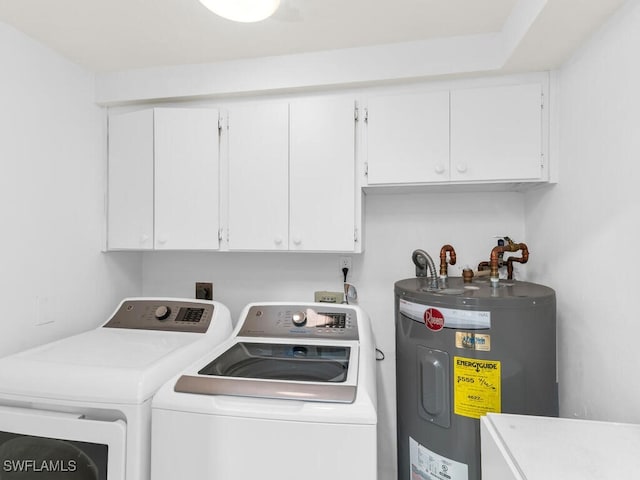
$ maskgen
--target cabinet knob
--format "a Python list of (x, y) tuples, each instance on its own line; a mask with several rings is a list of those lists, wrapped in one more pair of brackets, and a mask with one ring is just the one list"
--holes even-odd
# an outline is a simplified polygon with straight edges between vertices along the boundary
[(436, 174), (442, 174), (445, 172), (445, 168), (444, 165), (440, 164), (437, 164), (434, 169)]
[(150, 237), (146, 234), (142, 234), (140, 237), (140, 243), (143, 244), (147, 243)]
[(460, 173), (465, 173), (467, 170), (467, 165), (465, 164), (458, 164), (456, 170)]
[(279, 236), (278, 236), (274, 239), (274, 243), (277, 245), (282, 245), (283, 241), (283, 238)]
[(158, 243), (162, 245), (166, 244), (167, 240), (167, 238), (163, 236), (162, 236), (158, 238)]
[(296, 245), (300, 245), (302, 242), (302, 240), (300, 236), (294, 236), (293, 239), (293, 243)]

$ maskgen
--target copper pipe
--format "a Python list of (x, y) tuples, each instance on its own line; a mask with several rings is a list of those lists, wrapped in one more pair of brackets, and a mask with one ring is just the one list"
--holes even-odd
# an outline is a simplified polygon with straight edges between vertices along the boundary
[(507, 260), (507, 279), (513, 279), (513, 262), (517, 262), (522, 264), (527, 263), (529, 254), (527, 246), (524, 244), (519, 244), (525, 248), (521, 248), (522, 252), (522, 257), (509, 257)]
[(448, 275), (447, 256), (447, 252), (449, 252), (449, 265), (455, 265), (456, 261), (456, 253), (454, 249), (451, 245), (447, 244), (441, 248), (440, 253), (440, 275), (445, 277)]
[(477, 269), (478, 271), (482, 271), (486, 269), (488, 270), (490, 268), (490, 264), (488, 261), (484, 261), (479, 263)]
[(487, 269), (481, 270), (474, 272), (474, 275), (478, 277), (487, 277), (490, 275), (490, 271), (487, 267)]
[(497, 246), (492, 249), (490, 259), (490, 278), (492, 282), (497, 282), (499, 278), (498, 268), (499, 270), (499, 260), (502, 253), (507, 252), (516, 252), (522, 249), (522, 257), (512, 260), (521, 263), (526, 263), (528, 260), (528, 247), (523, 243), (516, 243), (509, 241), (508, 243), (502, 246)]

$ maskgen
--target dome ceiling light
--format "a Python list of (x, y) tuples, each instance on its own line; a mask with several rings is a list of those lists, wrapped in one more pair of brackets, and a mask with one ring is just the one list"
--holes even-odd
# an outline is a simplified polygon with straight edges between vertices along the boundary
[(280, 4), (280, 0), (199, 0), (203, 5), (214, 13), (224, 18), (234, 21), (248, 23), (261, 21), (271, 16), (276, 10)]

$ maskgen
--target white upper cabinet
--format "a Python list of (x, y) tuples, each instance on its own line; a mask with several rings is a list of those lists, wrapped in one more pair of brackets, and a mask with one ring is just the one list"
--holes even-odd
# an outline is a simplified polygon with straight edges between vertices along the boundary
[(376, 96), (369, 99), (367, 107), (368, 147), (367, 157), (369, 185), (440, 182), (449, 180), (449, 91)]
[(542, 110), (542, 90), (540, 84), (526, 84), (505, 86), (451, 90), (451, 181), (465, 181), (541, 180), (543, 175)]
[(229, 203), (228, 212), (228, 245), (230, 250), (288, 250), (289, 212), (289, 110), (287, 102), (232, 106), (228, 112)]
[(126, 114), (109, 116), (108, 150), (109, 154), (108, 165), (107, 248), (111, 250), (124, 249), (153, 249), (153, 191), (154, 145), (153, 110), (145, 110)]
[(108, 249), (198, 249), (205, 250), (218, 248), (219, 208), (219, 156), (218, 111), (211, 109), (156, 108), (142, 111), (109, 116)]
[(204, 250), (217, 249), (219, 245), (219, 151), (218, 110), (209, 109), (156, 108), (154, 112), (155, 116), (155, 249), (191, 249)]
[(355, 130), (355, 103), (353, 99), (337, 97), (294, 100), (290, 105), (290, 167), (289, 171), (290, 201), (289, 212), (290, 224), (289, 247), (293, 250), (322, 251), (356, 251), (356, 227)]
[(355, 103), (353, 99), (330, 97), (230, 106), (228, 110), (228, 249), (236, 250), (356, 251), (359, 246), (354, 238), (356, 230), (355, 123), (354, 115)]
[(548, 121), (543, 110), (543, 83), (538, 82), (464, 88), (458, 87), (443, 91), (434, 91), (375, 96), (368, 98), (367, 141), (367, 186), (390, 185), (468, 184), (549, 181), (544, 154), (546, 142), (544, 132)]

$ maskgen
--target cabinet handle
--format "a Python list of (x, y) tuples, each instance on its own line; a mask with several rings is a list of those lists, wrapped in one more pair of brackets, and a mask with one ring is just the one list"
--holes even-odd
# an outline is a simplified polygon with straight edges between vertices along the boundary
[(460, 173), (465, 173), (467, 170), (467, 165), (465, 164), (458, 164), (457, 167), (457, 171)]
[(445, 172), (445, 168), (444, 165), (440, 164), (437, 164), (434, 169), (436, 174), (442, 174)]

